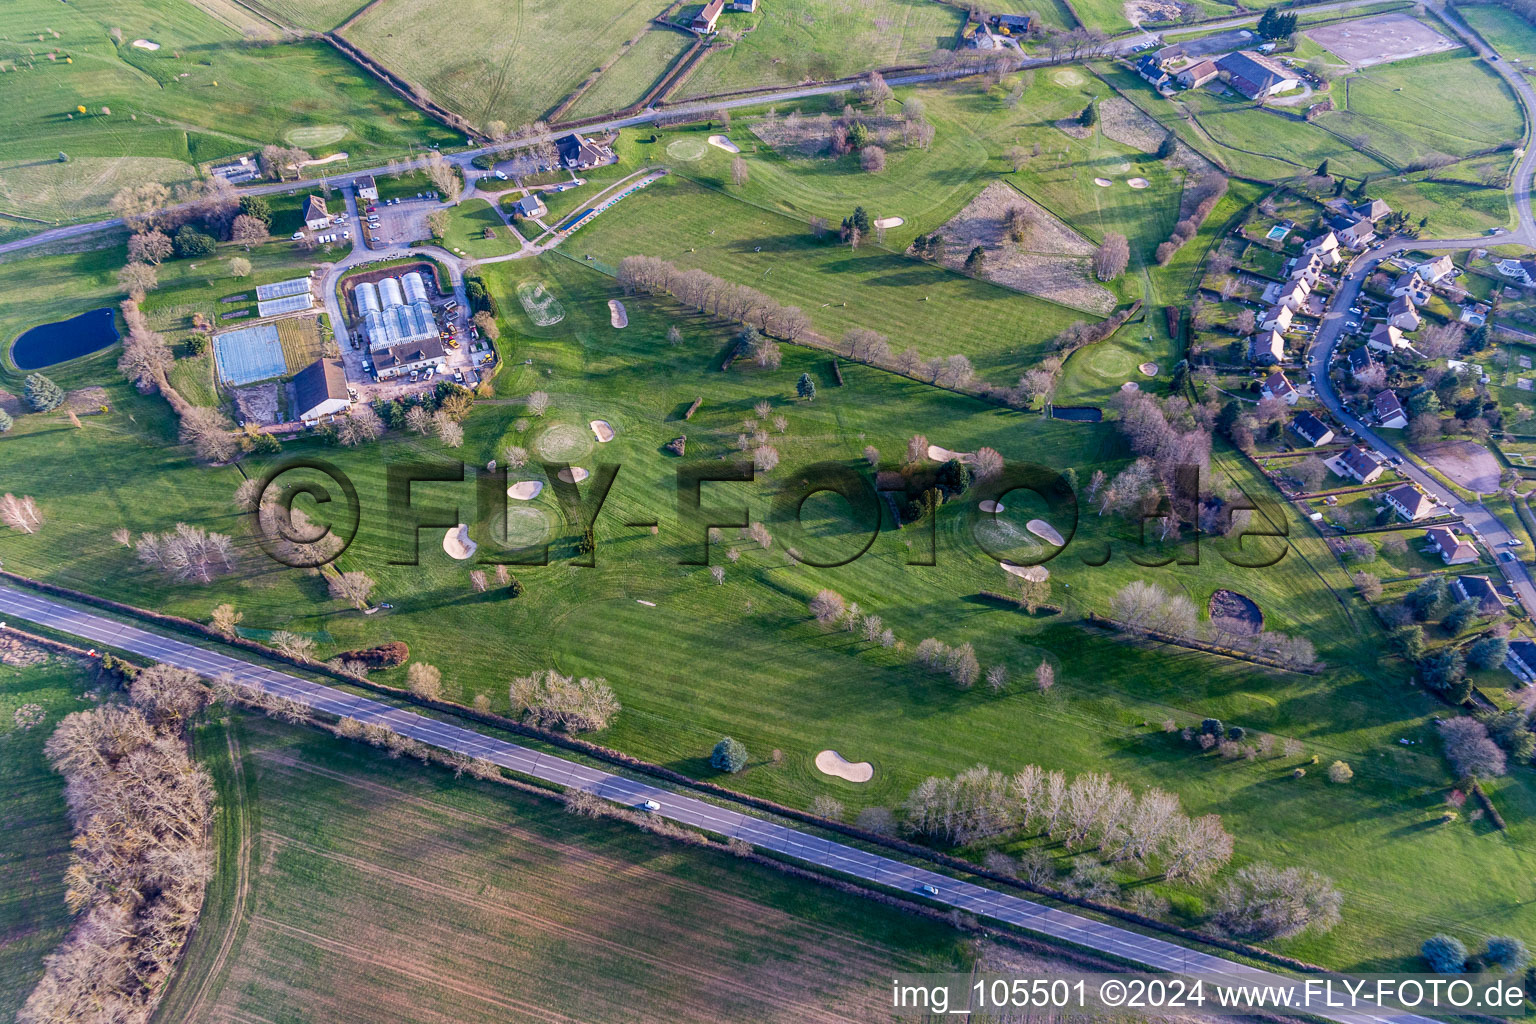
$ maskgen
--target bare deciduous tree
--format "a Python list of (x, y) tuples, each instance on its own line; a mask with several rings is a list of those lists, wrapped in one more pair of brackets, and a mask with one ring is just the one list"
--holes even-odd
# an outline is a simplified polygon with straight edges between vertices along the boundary
[(33, 497), (29, 495), (20, 497), (7, 492), (0, 500), (0, 521), (14, 531), (30, 534), (35, 533), (42, 525), (41, 517)]
[(440, 670), (429, 664), (421, 662), (413, 662), (407, 670), (407, 687), (413, 695), (433, 700), (440, 699), (442, 692), (442, 678)]
[(534, 391), (526, 397), (525, 404), (527, 411), (533, 416), (543, 416), (550, 406), (550, 397), (545, 391)]
[(231, 604), (225, 603), (217, 606), (213, 609), (210, 619), (210, 626), (216, 631), (227, 638), (234, 638), (239, 623), (243, 620), (243, 613), (238, 612)]
[(604, 729), (621, 710), (621, 705), (604, 679), (565, 676), (553, 670), (546, 670), (513, 680), (509, 690), (512, 710), (534, 724), (569, 732), (597, 730)]
[(302, 661), (310, 661), (315, 647), (315, 642), (312, 638), (284, 630), (273, 632), (269, 640), (270, 646), (283, 655)]
[(346, 601), (359, 609), (367, 608), (371, 594), (376, 585), (375, 581), (365, 573), (360, 571), (351, 571), (330, 576), (327, 580), (329, 594), (334, 599)]
[(843, 617), (845, 609), (845, 602), (843, 597), (835, 591), (828, 589), (822, 589), (809, 600), (809, 609), (818, 622), (824, 625), (831, 625)]

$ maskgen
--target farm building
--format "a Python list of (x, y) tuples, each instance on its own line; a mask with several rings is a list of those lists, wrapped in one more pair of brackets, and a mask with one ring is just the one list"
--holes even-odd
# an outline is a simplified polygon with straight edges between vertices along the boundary
[(1238, 51), (1225, 55), (1215, 63), (1222, 80), (1247, 99), (1258, 100), (1296, 88), (1300, 84), (1296, 74), (1272, 58), (1252, 51)]
[(729, 10), (750, 13), (755, 12), (757, 8), (757, 0), (732, 0), (728, 5)]
[(445, 356), (445, 349), (440, 339), (434, 338), (421, 342), (396, 345), (373, 353), (375, 367), (380, 377), (392, 377), (423, 369), (429, 366), (442, 364)]
[(398, 278), (387, 277), (377, 282), (362, 282), (353, 291), (353, 300), (371, 350), (383, 349), (407, 343), (439, 338), (439, 331), (421, 274), (413, 271)]
[(273, 323), (265, 323), (230, 331), (216, 336), (213, 341), (215, 364), (219, 379), (232, 386), (240, 386), (284, 375), (288, 368), (279, 338), (277, 325)]
[(1030, 24), (1030, 19), (1028, 15), (1020, 14), (998, 14), (991, 18), (991, 26), (1002, 35), (1021, 36), (1027, 34)]
[(258, 315), (263, 318), (305, 311), (313, 307), (314, 299), (309, 276), (258, 286), (257, 291)]
[(339, 359), (321, 358), (299, 372), (293, 380), (298, 418), (303, 422), (310, 425), (346, 410), (350, 402), (343, 365)]
[(724, 7), (725, 0), (709, 0), (695, 16), (690, 27), (693, 32), (702, 35), (715, 31), (717, 21)]
[(307, 199), (305, 210), (305, 224), (308, 229), (314, 231), (322, 230), (330, 225), (330, 218), (325, 200), (321, 196), (309, 195)]
[(1185, 88), (1195, 88), (1205, 84), (1219, 76), (1219, 71), (1215, 63), (1209, 60), (1202, 60), (1179, 71), (1175, 77), (1179, 84)]

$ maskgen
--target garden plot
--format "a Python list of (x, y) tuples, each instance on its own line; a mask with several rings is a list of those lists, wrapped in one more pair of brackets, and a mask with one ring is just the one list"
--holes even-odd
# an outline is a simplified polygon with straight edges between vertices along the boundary
[[(943, 263), (958, 270), (974, 247), (980, 245), (986, 253), (982, 277), (996, 284), (1098, 314), (1107, 314), (1115, 307), (1115, 294), (1091, 278), (1093, 244), (1034, 202), (1002, 182), (993, 182), (939, 231), (944, 240)], [(1009, 217), (1023, 218), (1021, 239), (1016, 243), (1010, 235)]]

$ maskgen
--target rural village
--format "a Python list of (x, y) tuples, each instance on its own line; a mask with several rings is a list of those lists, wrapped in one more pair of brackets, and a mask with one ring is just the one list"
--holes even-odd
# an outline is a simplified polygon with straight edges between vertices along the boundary
[[(560, 4), (552, 0), (12, 0), (0, 17), (0, 418), (0, 1016), (24, 1024), (185, 1022), (1106, 1020), (1106, 1002), (988, 1003), (987, 979), (1220, 977), (1292, 994), (1336, 975), (1458, 976), (1515, 996), (1462, 1012), (1394, 1004), (1265, 1003), (1245, 1019), (1410, 1022), (1507, 1016), (1536, 1001), (1536, 223), (1536, 3), (1531, 0), (707, 0)], [(1121, 1017), (1203, 1022), (1234, 1011), (1153, 1001)]]

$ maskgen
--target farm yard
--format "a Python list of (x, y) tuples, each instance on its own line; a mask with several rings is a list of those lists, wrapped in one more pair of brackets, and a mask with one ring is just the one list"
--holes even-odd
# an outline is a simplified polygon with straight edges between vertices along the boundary
[[(493, 120), (514, 126), (540, 119), (597, 68), (619, 53), (623, 43), (646, 32), (646, 23), (661, 12), (662, 0), (594, 0), (582, 6), (581, 31), (573, 31), (568, 6), (555, 0), (526, 0), (511, 8), (494, 0), (383, 0), (372, 5), (346, 27), (345, 37), (391, 70), (420, 87), (435, 100), (483, 129)], [(628, 102), (639, 99), (641, 88)]]
[(187, 970), (168, 995), (161, 1012), (182, 1019), (320, 1017), (337, 1023), (375, 1021), (382, 1007), (430, 1007), (464, 1023), (544, 1018), (554, 1006), (564, 1019), (664, 1022), (686, 1019), (801, 1021), (879, 1012), (884, 993), (867, 980), (882, 971), (966, 970), (986, 950), (941, 922), (926, 921), (858, 897), (799, 882), (717, 850), (696, 850), (626, 825), (570, 814), (557, 802), (385, 756), (362, 745), (236, 713), (226, 725), (206, 727), (197, 744), (221, 781), (222, 819), (234, 822), (201, 928), (190, 945)]

